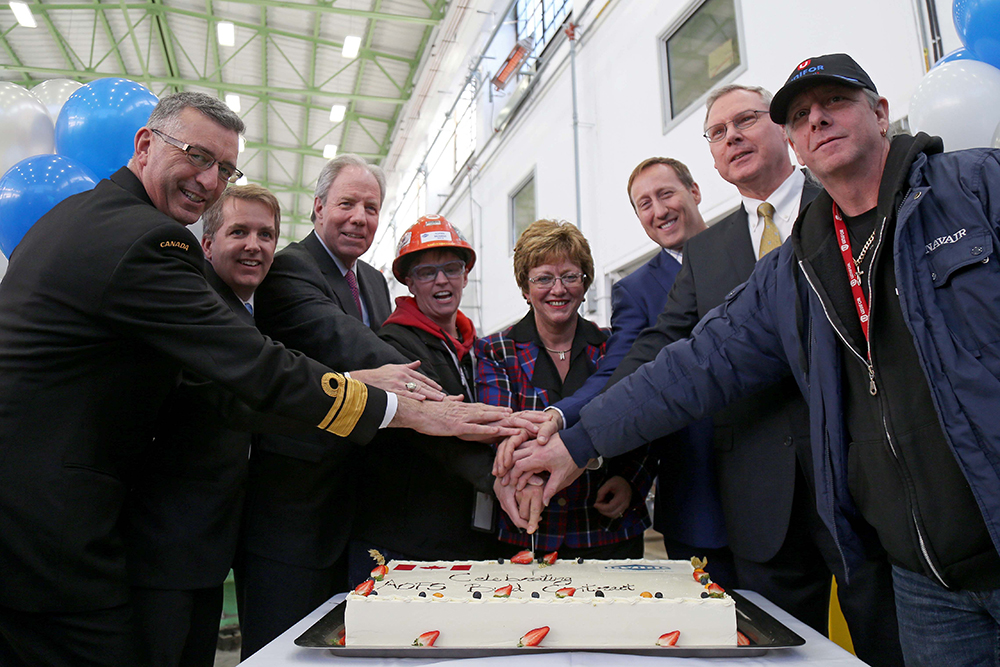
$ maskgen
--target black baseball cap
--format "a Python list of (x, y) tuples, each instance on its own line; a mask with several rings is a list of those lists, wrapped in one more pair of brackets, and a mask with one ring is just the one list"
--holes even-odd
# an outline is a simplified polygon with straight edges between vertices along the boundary
[(769, 110), (770, 117), (775, 124), (784, 125), (787, 120), (788, 107), (795, 96), (806, 88), (822, 83), (838, 83), (870, 90), (877, 94), (877, 89), (868, 75), (849, 55), (841, 53), (820, 56), (804, 60), (795, 68), (782, 87), (773, 97)]

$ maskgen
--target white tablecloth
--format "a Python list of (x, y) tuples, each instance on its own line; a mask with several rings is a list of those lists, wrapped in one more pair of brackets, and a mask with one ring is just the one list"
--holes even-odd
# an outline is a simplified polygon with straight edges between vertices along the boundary
[(251, 667), (280, 667), (296, 665), (323, 665), (327, 667), (394, 667), (428, 665), (441, 663), (451, 667), (493, 667), (510, 664), (515, 667), (604, 667), (608, 665), (672, 667), (690, 667), (694, 664), (707, 663), (713, 666), (747, 667), (808, 664), (817, 666), (856, 667), (866, 664), (757, 594), (749, 591), (739, 591), (746, 597), (807, 641), (802, 647), (771, 650), (759, 657), (695, 659), (570, 652), (468, 659), (383, 659), (338, 657), (330, 649), (307, 649), (294, 646), (294, 640), (326, 614), (344, 598), (344, 594), (336, 596), (298, 623), (242, 664)]

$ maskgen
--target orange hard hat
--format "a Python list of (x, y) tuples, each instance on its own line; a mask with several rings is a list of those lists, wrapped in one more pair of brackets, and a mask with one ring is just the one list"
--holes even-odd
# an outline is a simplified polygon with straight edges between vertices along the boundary
[(466, 260), (466, 270), (471, 270), (476, 260), (476, 255), (472, 247), (454, 226), (441, 215), (427, 215), (419, 218), (417, 222), (404, 232), (397, 246), (395, 259), (392, 265), (393, 276), (402, 284), (408, 271), (412, 258), (407, 256), (427, 249), (453, 249)]

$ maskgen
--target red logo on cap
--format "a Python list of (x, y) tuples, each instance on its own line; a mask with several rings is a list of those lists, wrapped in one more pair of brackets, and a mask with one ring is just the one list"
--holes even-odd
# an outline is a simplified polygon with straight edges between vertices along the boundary
[(806, 68), (809, 64), (811, 61), (811, 59), (807, 59), (798, 65), (797, 69), (802, 70)]

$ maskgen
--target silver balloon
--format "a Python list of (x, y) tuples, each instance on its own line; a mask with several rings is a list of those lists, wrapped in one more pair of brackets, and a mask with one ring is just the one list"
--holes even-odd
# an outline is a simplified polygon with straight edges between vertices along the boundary
[(924, 75), (911, 98), (909, 112), (909, 124), (912, 130), (940, 136), (944, 141), (944, 146), (947, 151), (989, 146), (1000, 115), (1000, 69), (986, 63), (974, 60), (955, 60), (936, 67)]
[(41, 154), (50, 154), (54, 152), (54, 124), (41, 101), (29, 91), (19, 85), (9, 82), (0, 82), (0, 162), (0, 174), (4, 173), (15, 164), (26, 158)]
[(41, 82), (30, 90), (44, 105), (50, 118), (55, 122), (64, 103), (70, 95), (84, 84), (68, 79), (51, 79)]

